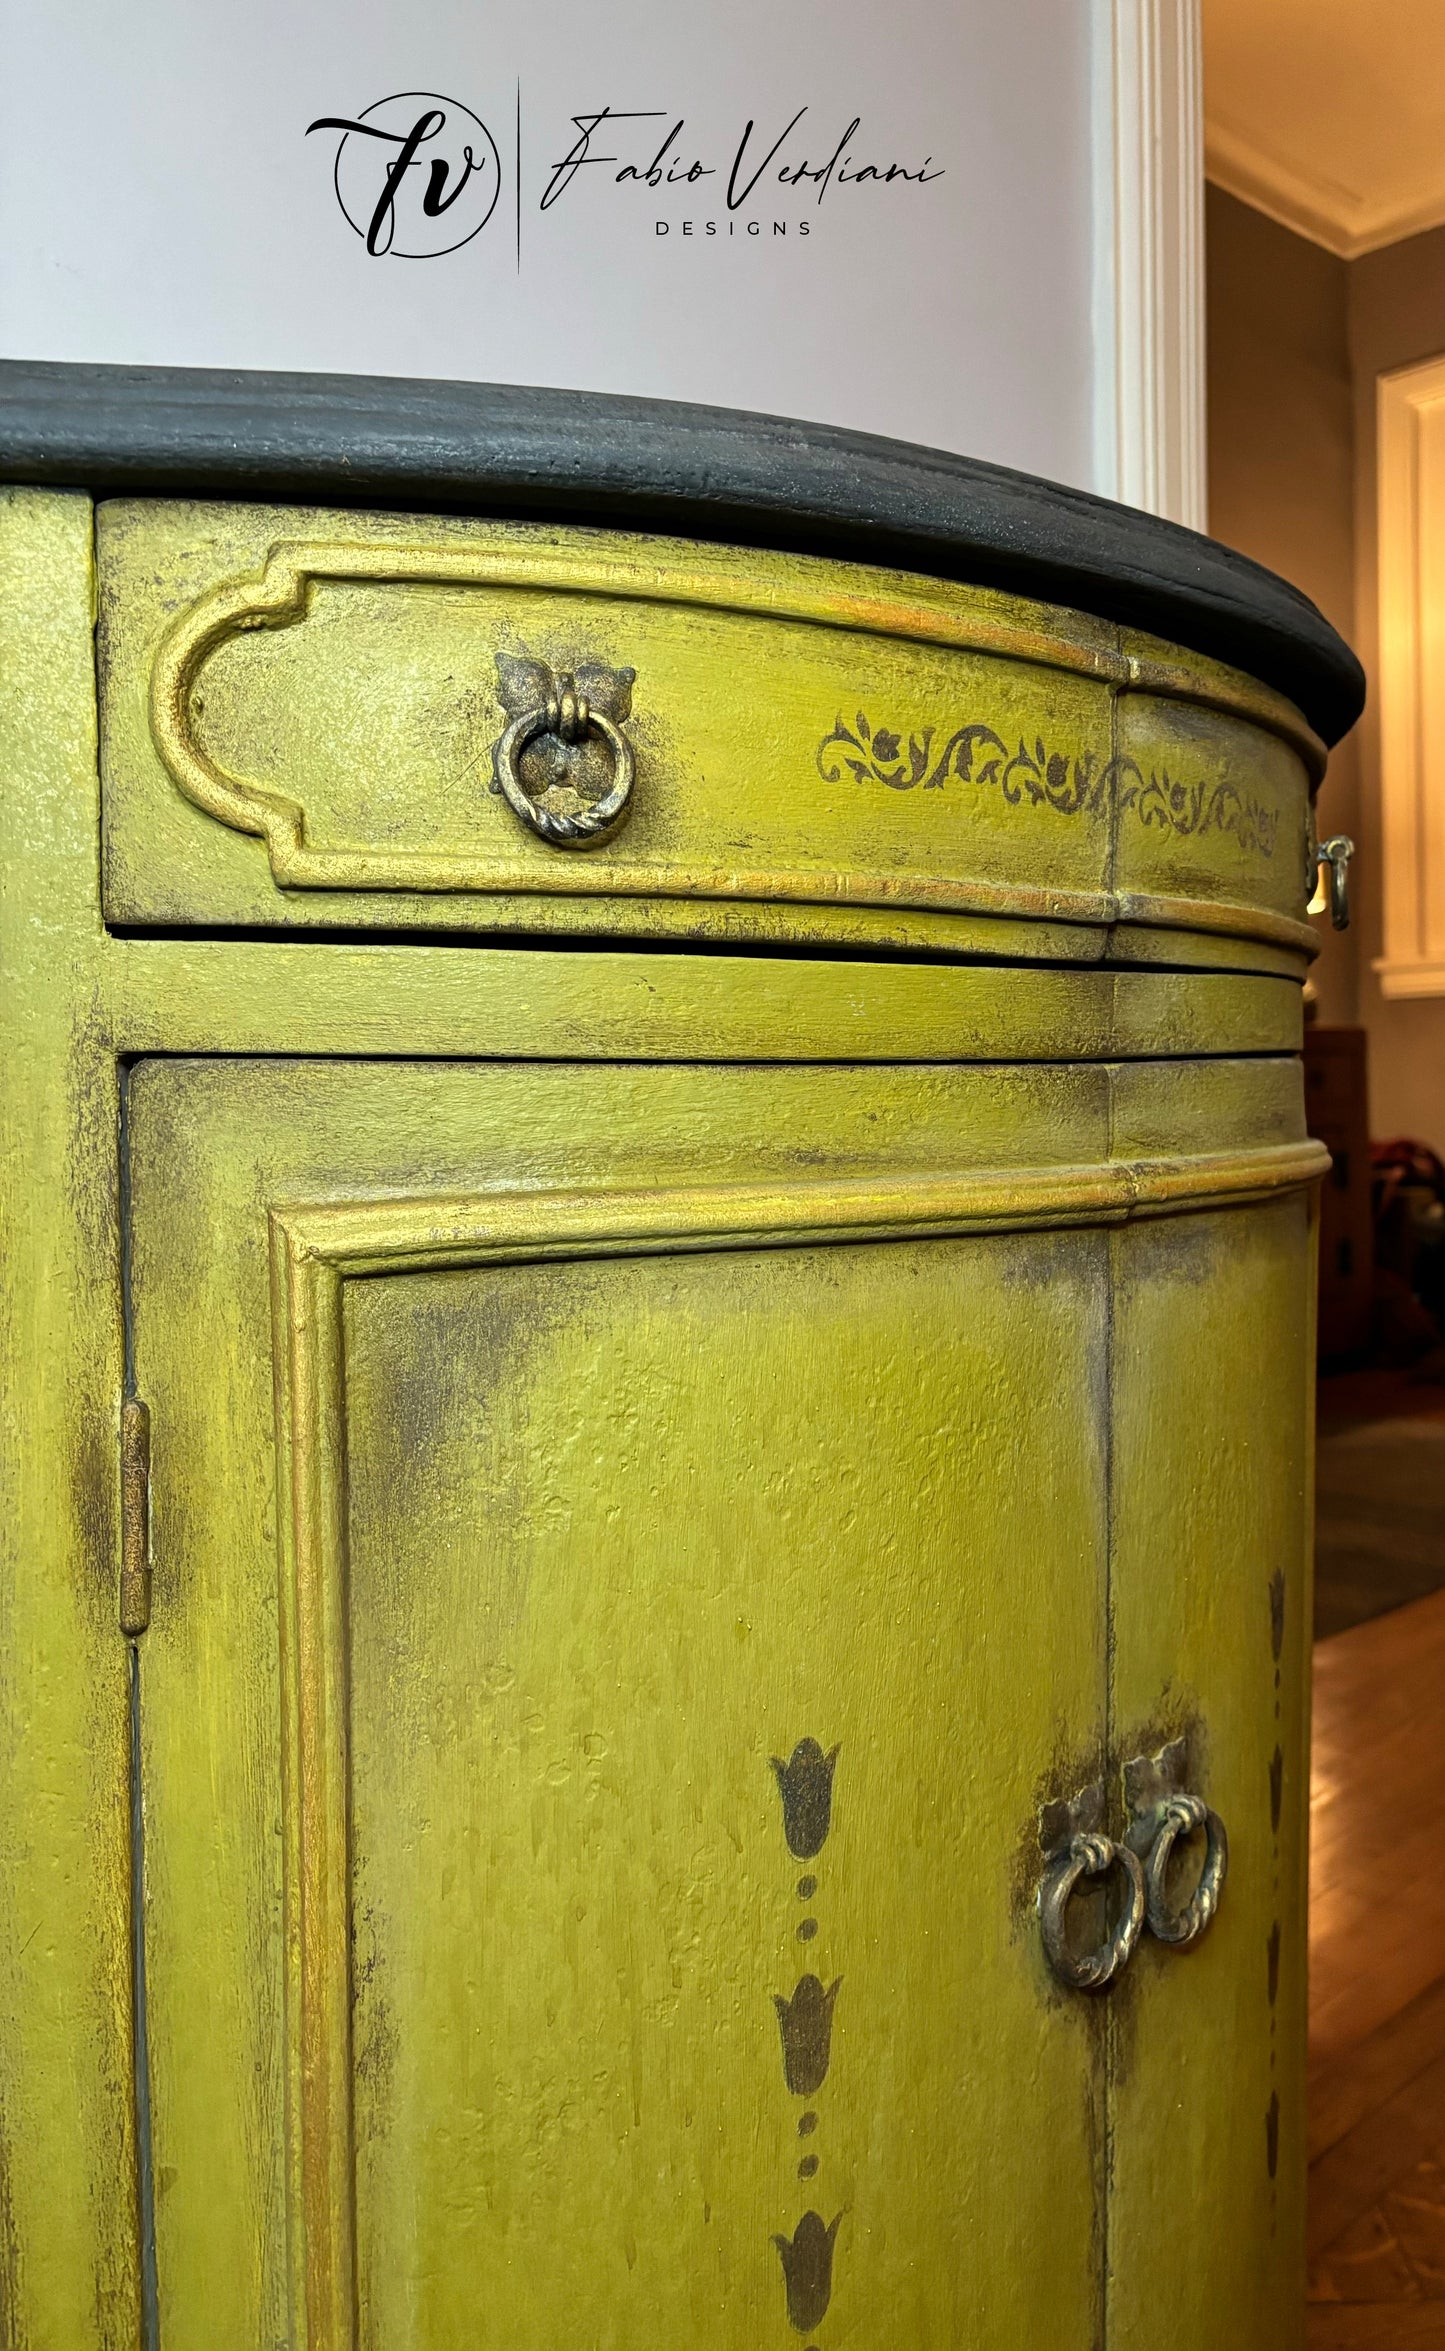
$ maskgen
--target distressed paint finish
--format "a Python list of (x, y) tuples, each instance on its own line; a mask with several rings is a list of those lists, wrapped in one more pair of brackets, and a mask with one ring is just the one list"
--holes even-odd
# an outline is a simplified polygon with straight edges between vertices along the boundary
[[(1129, 1757), (1182, 1733), (1189, 1749), (1189, 1784), (1223, 1815), (1230, 1837), (1230, 1870), (1216, 1920), (1197, 1947), (1178, 1954), (1146, 1938), (1111, 2018), (1110, 2346), (1145, 2351), (1157, 2341), (1157, 2314), (1140, 2301), (1134, 2281), (1148, 2265), (1169, 2279), (1171, 2346), (1210, 2351), (1246, 2310), (1262, 2345), (1303, 2344), (1305, 1899), (1312, 1466), (1308, 1379), (1314, 1344), (1313, 1202), (1299, 1195), (1268, 1206), (1127, 1230), (1115, 1236), (1111, 1498), (1111, 1739)], [(1210, 2093), (1227, 2050), (1227, 2094)]]
[[(218, 2254), (237, 2282), (236, 2342), (277, 2324), (283, 2030), (312, 2138), (294, 2147), (293, 2192), (308, 2215), (314, 2341), (348, 2341), (339, 2311), (356, 2231), (364, 2341), (448, 2342), (475, 2320), (475, 2275), (511, 2279), (505, 2328), (523, 2343), (580, 2324), (597, 2276), (525, 2232), (572, 2216), (625, 2324), (630, 2292), (695, 2328), (718, 2301), (754, 2332), (767, 2311), (769, 2219), (765, 2092), (779, 2086), (773, 2009), (790, 1934), (773, 1762), (804, 1699), (851, 1756), (875, 1835), (847, 1878), (843, 1814), (826, 1847), (835, 1890), (823, 1963), (879, 2009), (878, 2046), (848, 2025), (849, 2071), (830, 2078), (845, 2189), (906, 2267), (837, 2282), (838, 2310), (910, 2306), (919, 2343), (950, 2341), (963, 2323), (1002, 2343), (1089, 2308), (1099, 2155), (1084, 2118), (1103, 2093), (1088, 2013), (1045, 1990), (1031, 1916), (1008, 1897), (1011, 1856), (1052, 1757), (1092, 1754), (1102, 1742), (1106, 1309), (1100, 1234), (926, 1243), (885, 1251), (758, 1253), (772, 1221), (796, 1243), (826, 1215), (886, 1226), (891, 1169), (913, 1220), (972, 1221), (954, 1169), (1004, 1151), (1015, 1171), (976, 1214), (1013, 1223), (1027, 1212), (1023, 1159), (1059, 1184), (1099, 1159), (1091, 1213), (1105, 1214), (1110, 1129), (1155, 1153), (1166, 1122), (1178, 1159), (1287, 1150), (1300, 1121), (1293, 1065), (1262, 1062), (1087, 1070), (875, 1072), (864, 1095), (848, 1070), (371, 1069), (142, 1062), (130, 1090), (138, 1372), (172, 1450), (157, 1466), (157, 1618), (147, 1644), (156, 2159), (177, 2182), (161, 2212), (161, 2258), (206, 2340), (223, 2339), (202, 2281)], [(297, 1765), (256, 1770), (279, 1672), (267, 1533), (302, 1509), (272, 1500), (267, 1207), (276, 1201), (282, 1393), (297, 1379), (295, 1345), (347, 1365), (346, 1399), (327, 1377), (287, 1457), (349, 1464), (307, 1503), (290, 1574), (314, 1596)], [(345, 1926), (299, 1951), (289, 2030), (269, 1811), (287, 1783), (297, 1871), (304, 1788), (333, 1751), (317, 1725), (349, 1718), (352, 1757), (312, 1910), (356, 1904), (355, 2058), (345, 2048)], [(175, 1875), (242, 1944), (221, 1969), (247, 2000), (223, 2030), (203, 1988), (216, 1956), (161, 1891)], [(1015, 2138), (1016, 2078), (1063, 2066), (1050, 2156)], [(677, 2233), (704, 2208), (754, 2213), (690, 2274)], [(1014, 1764), (964, 1735), (982, 1660)], [(672, 2096), (682, 2134), (661, 2180), (632, 2142)], [(323, 1552), (342, 1518), (350, 1530), (349, 1649)], [(987, 2068), (963, 2020), (994, 2041), (1017, 2015), (1018, 2056)], [(943, 1711), (925, 1769), (907, 1677)], [(296, 1284), (325, 1263), (357, 1270), (344, 1298)], [(738, 1258), (673, 1254), (730, 1221)], [(643, 2027), (617, 2006), (618, 1966), (636, 1971)], [(578, 2046), (616, 2051), (578, 2085), (567, 2065)], [(342, 1962), (307, 2034), (294, 2007)], [(938, 1849), (994, 1854), (979, 1876), (938, 1862)], [(957, 2209), (976, 2214), (975, 2254), (955, 2259)], [(612, 2110), (614, 2078), (641, 2100), (626, 2129)], [(1034, 2268), (1020, 2247), (1045, 2230), (1057, 2258)], [(641, 1923), (678, 1914), (652, 1960)], [(199, 1604), (166, 1605), (183, 1563)]]
[[(101, 509), (101, 641), (107, 907), (123, 921), (587, 925), (614, 934), (670, 926), (821, 943), (827, 936), (1015, 954), (1021, 917), (1059, 926), (1064, 954), (1084, 949), (1079, 931), (1123, 918), (1308, 952), (1304, 847), (1310, 779), (1320, 773), (1320, 748), (1288, 703), (1244, 678), (1071, 612), (856, 566), (578, 530), (249, 507), (117, 501)], [(497, 683), (497, 657), (636, 672), (628, 734), (638, 760), (626, 823), (582, 854), (536, 839), (489, 787), (491, 745), (507, 722)]]
[(95, 1019), (104, 953), (96, 889), (97, 790), (92, 671), (90, 506), (83, 497), (9, 491), (0, 497), (0, 1019), (5, 1062), (0, 1098), (0, 1355), (4, 1424), (0, 1591), (0, 2106), (0, 2342), (7, 2351), (74, 2351), (135, 2343), (139, 2314), (130, 2047), (126, 1650), (116, 1624), (121, 1341), (116, 1168), (117, 1069)]
[[(7, 1422), (0, 2064), (0, 2345), (130, 2348), (142, 2327), (129, 1947), (126, 1645), (120, 1634), (121, 1198), (128, 1200), (134, 1385), (152, 1411), (154, 1613), (139, 1645), (156, 2245), (166, 2350), (438, 2351), (464, 2341), (625, 2343), (661, 2319), (722, 2350), (896, 2337), (917, 2345), (1144, 2342), (1165, 2276), (1180, 2342), (1290, 2340), (1299, 2218), (1309, 1144), (1303, 1142), (1296, 951), (1274, 937), (1283, 899), (1231, 932), (1237, 836), (1218, 830), (1129, 878), (1101, 867), (1106, 922), (817, 907), (782, 935), (755, 901), (708, 908), (698, 934), (908, 942), (1004, 952), (1013, 968), (750, 956), (108, 934), (101, 920), (89, 506), (58, 492), (0, 503), (5, 1242), (0, 1307)], [(1033, 1910), (1039, 1801), (1073, 1789), (1183, 1728), (1234, 1845), (1221, 1914), (1196, 1952), (1143, 1948), (1106, 2006), (1065, 1993), (1046, 1972)], [(123, 852), (155, 919), (431, 923), (443, 899), (274, 889), (263, 848), (184, 802), (168, 781)], [(1012, 662), (1174, 717), (1168, 652), (1005, 600), (897, 581), (927, 660), (1000, 662), (952, 639), (1008, 625)], [(135, 549), (170, 547), (203, 594), (265, 511), (130, 507)], [(794, 570), (841, 596), (877, 575), (717, 554), (749, 629), (829, 634), (767, 615)], [(567, 924), (683, 934), (698, 913), (604, 894)], [(1224, 927), (1171, 929), (1192, 892)], [(775, 1763), (800, 1775), (791, 1833)]]
[[(349, 1522), (358, 2263), (367, 2342), (448, 2343), (476, 2327), (479, 2266), (507, 2338), (538, 2344), (585, 2325), (597, 2294), (624, 2333), (655, 2309), (719, 2342), (751, 2342), (783, 2295), (770, 2233), (799, 2219), (795, 2106), (780, 2061), (773, 1995), (794, 1989), (796, 1903), (770, 1755), (791, 1750), (795, 1713), (829, 1721), (853, 1772), (852, 1818), (840, 1792), (817, 1906), (858, 2016), (819, 2100), (822, 2160), (868, 2224), (882, 2267), (838, 2269), (835, 2311), (913, 2310), (921, 2344), (977, 2327), (1022, 2337), (1090, 2299), (1096, 2165), (1081, 2128), (1094, 2064), (1088, 2019), (1054, 2007), (1008, 1882), (1018, 1827), (1054, 1743), (1095, 1744), (1102, 1700), (1100, 1428), (1090, 1402), (1103, 1326), (1102, 1235), (864, 1248), (589, 1259), (573, 1186), (687, 1185), (682, 1239), (745, 1168), (805, 1227), (853, 1170), (930, 1172), (977, 1149), (990, 1098), (1019, 1151), (1106, 1149), (1105, 1073), (882, 1073), (864, 1100), (848, 1071), (253, 1069), (146, 1062), (131, 1086), (138, 1370), (171, 1451), (156, 1458), (156, 1616), (147, 1644), (156, 2156), (177, 2178), (160, 2214), (162, 2266), (179, 2282), (171, 2341), (248, 2343), (281, 2323), (280, 1892), (271, 1837), (282, 1760), (257, 1770), (277, 1704), (266, 1203), (414, 1190), (423, 1158), (438, 1200), (397, 1232), (373, 1211), (277, 1212), (296, 1232), (288, 1285), (322, 1259), (402, 1269), (286, 1312), (299, 1335), (344, 1319), (347, 1496), (309, 1511)], [(985, 2051), (1000, 2032), (1072, 2127), (1026, 2166), (1057, 2256), (1047, 2271), (1022, 2262), (1009, 2072), (984, 2089)], [(476, 1248), (439, 1226), (443, 1206), (472, 1191), (483, 1223), (528, 1212), (513, 1249), (566, 1244), (557, 1267), (428, 1272)], [(956, 1698), (1004, 1675), (1023, 1710), (1011, 1771), (962, 1735)], [(185, 1906), (159, 1890), (197, 1878), (241, 2006), (218, 2019)], [(1008, 1433), (1030, 1399), (1070, 1432), (1045, 1479)], [(347, 1662), (324, 1644), (320, 1600), (312, 1720), (336, 1719)], [(321, 2227), (335, 2175), (297, 2149), (297, 2191)], [(342, 1964), (326, 2041), (345, 2063), (341, 1926), (304, 1980)], [(230, 2334), (203, 2283), (217, 2258), (238, 2284)], [(315, 2111), (333, 2147), (349, 2104), (344, 2078)], [(309, 2285), (333, 2313), (345, 2254)], [(965, 1838), (993, 1852), (991, 1871), (951, 1865)], [(335, 1452), (336, 1398), (317, 1407), (315, 1441)], [(952, 2257), (959, 2209), (976, 2216), (970, 2260)], [(198, 1605), (167, 1605), (183, 1566)]]

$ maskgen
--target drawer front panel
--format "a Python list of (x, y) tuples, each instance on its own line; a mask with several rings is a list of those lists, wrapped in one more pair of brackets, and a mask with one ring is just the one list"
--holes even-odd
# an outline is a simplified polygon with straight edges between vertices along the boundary
[(1137, 806), (1139, 821), (1119, 823), (1113, 876), (1122, 914), (1145, 922), (1176, 917), (1181, 902), (1194, 907), (1201, 923), (1246, 893), (1262, 913), (1296, 920), (1314, 881), (1305, 872), (1305, 839), (1289, 813), (1298, 806), (1299, 760), (1293, 746), (1233, 713), (1174, 696), (1140, 690), (1118, 697), (1117, 737), (1121, 771), (1131, 777), (1160, 779), (1157, 799), (1142, 791)]
[[(1122, 915), (1301, 946), (1308, 743), (1285, 705), (1223, 672), (1124, 649), (1118, 630), (1000, 595), (828, 563), (578, 531), (269, 509), (118, 502), (99, 515), (106, 894), (112, 921), (515, 925), (710, 930), (724, 917), (739, 936), (850, 937), (1016, 954), (1020, 926), (1050, 924), (1043, 953), (1103, 955), (1100, 927)], [(562, 826), (588, 825), (630, 761), (632, 790), (610, 831), (575, 842), (540, 836), (531, 810)], [(493, 750), (513, 718), (537, 718), (509, 761), (519, 808), (498, 787)], [(564, 702), (572, 678), (599, 718)]]

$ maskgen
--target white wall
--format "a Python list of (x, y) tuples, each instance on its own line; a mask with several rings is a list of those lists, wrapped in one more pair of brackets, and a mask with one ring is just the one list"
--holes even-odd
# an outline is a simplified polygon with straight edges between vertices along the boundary
[[(397, 373), (623, 390), (799, 414), (965, 451), (1084, 485), (1095, 479), (1094, 229), (1089, 0), (721, 0), (518, 0), (506, 13), (473, 0), (120, 0), (7, 0), (0, 44), (0, 351), (23, 357)], [(337, 135), (305, 132), (316, 115), (350, 115), (395, 91), (437, 92), (473, 108), (495, 135), (501, 167), (496, 212), (472, 242), (441, 258), (370, 257), (341, 214), (331, 182)], [(706, 160), (716, 176), (659, 194), (584, 171), (544, 215), (538, 205), (550, 169), (576, 136), (570, 117), (602, 106), (664, 109), (657, 133), (684, 118), (676, 152)], [(809, 110), (783, 154), (821, 162), (856, 115), (851, 157), (943, 171), (932, 183), (780, 189), (771, 178), (731, 217), (724, 199), (729, 165), (748, 118), (771, 140), (803, 105)], [(615, 152), (647, 161), (651, 124)], [(520, 83), (522, 128), (519, 268), (516, 124)]]

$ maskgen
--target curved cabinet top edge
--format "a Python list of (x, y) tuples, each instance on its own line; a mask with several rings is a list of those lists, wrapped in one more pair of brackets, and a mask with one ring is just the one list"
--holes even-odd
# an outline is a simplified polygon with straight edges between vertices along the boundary
[(0, 362), (0, 480), (92, 492), (339, 502), (611, 525), (887, 566), (1030, 597), (1158, 638), (1243, 671), (1291, 701), (1326, 744), (1335, 743), (1361, 714), (1366, 686), (1357, 658), (1305, 595), (1246, 557), (1186, 528), (1085, 492), (981, 461), (834, 427), (683, 403), (540, 388), (356, 376), (100, 366), (11, 360)]

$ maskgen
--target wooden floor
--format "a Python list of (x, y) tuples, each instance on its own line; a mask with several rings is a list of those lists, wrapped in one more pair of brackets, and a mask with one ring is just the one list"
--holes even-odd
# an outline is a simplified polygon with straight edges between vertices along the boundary
[(1317, 1455), (1316, 1640), (1323, 1639), (1445, 1587), (1445, 1419), (1436, 1414), (1389, 1420), (1321, 1434)]
[(1311, 1851), (1310, 2351), (1342, 2351), (1355, 2346), (1445, 2346), (1445, 1594), (1443, 1590), (1324, 1641), (1316, 1649)]

